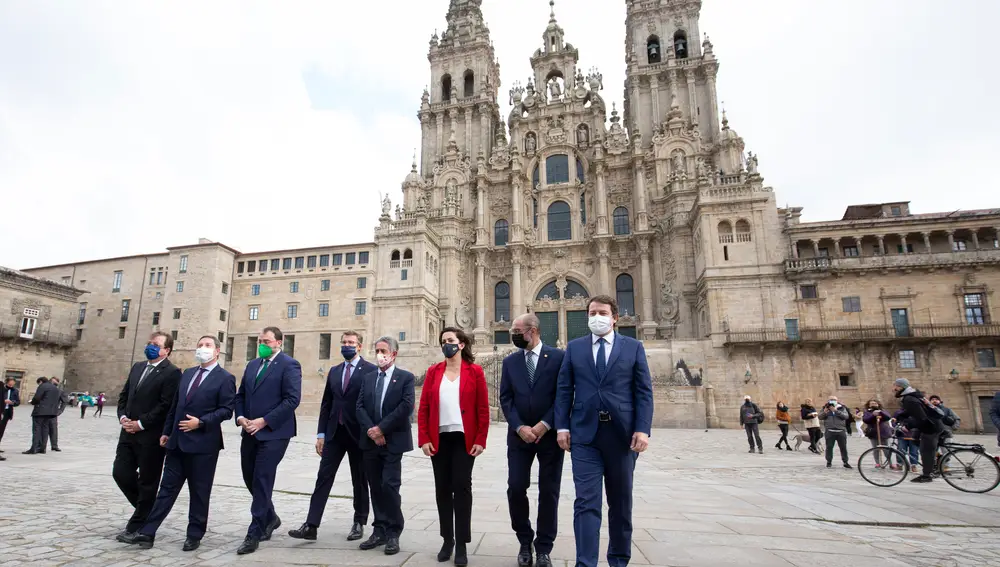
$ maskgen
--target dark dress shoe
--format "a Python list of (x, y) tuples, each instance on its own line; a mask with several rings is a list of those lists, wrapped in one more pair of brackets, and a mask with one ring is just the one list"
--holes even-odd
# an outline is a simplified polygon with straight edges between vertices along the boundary
[(519, 552), (517, 556), (517, 561), (518, 567), (532, 567), (533, 563), (531, 547), (527, 545), (522, 545)]
[(317, 539), (317, 527), (304, 523), (300, 528), (291, 530), (288, 533), (289, 536), (296, 539), (315, 540)]
[(52, 448), (51, 450), (55, 452), (61, 452), (61, 449), (57, 448)]
[(932, 482), (932, 476), (921, 475), (911, 480), (911, 482), (918, 483), (927, 483)]
[(200, 539), (186, 538), (182, 548), (182, 551), (188, 552), (196, 550), (200, 547)]
[(398, 537), (389, 537), (386, 542), (384, 550), (384, 555), (394, 555), (400, 552), (399, 540)]
[(127, 530), (123, 530), (116, 535), (115, 538), (118, 542), (129, 544), (133, 542), (134, 537), (137, 535), (135, 532), (131, 532)]
[(132, 535), (130, 543), (136, 545), (142, 549), (149, 549), (153, 547), (155, 538), (151, 536), (144, 534), (136, 533)]
[(355, 522), (352, 526), (349, 534), (347, 537), (347, 541), (355, 541), (361, 539), (363, 536), (364, 531), (364, 527), (361, 523)]
[(364, 550), (370, 550), (386, 544), (386, 540), (385, 536), (373, 533), (370, 537), (359, 545), (359, 549)]
[(534, 567), (552, 567), (552, 563), (550, 557), (548, 553), (538, 553), (536, 562)]
[(36, 454), (37, 452), (31, 449), (30, 449), (23, 452), (21, 453), (27, 455), (33, 454)]
[(261, 541), (269, 541), (272, 536), (274, 531), (281, 526), (281, 519), (276, 515), (274, 520), (265, 528), (265, 531)]
[(468, 566), (468, 559), (466, 545), (465, 543), (457, 543), (455, 550), (454, 565), (459, 566)]
[(6, 461), (7, 459), (5, 457), (1, 456), (0, 457), (0, 461)]
[(445, 540), (442, 545), (441, 549), (437, 555), (437, 562), (446, 562), (451, 558), (453, 550), (455, 545), (454, 541), (449, 540)]
[(253, 538), (248, 535), (237, 550), (237, 555), (244, 555), (248, 554), (253, 553), (258, 549), (259, 545), (259, 540)]

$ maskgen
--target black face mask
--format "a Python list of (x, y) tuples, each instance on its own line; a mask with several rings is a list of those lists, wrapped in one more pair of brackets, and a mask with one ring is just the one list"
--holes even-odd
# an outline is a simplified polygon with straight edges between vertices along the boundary
[(442, 351), (445, 357), (449, 359), (453, 358), (453, 357), (460, 352), (459, 345), (450, 343), (446, 343), (442, 345)]
[(525, 349), (529, 346), (529, 342), (522, 333), (513, 333), (511, 337), (512, 344), (516, 347), (520, 349)]

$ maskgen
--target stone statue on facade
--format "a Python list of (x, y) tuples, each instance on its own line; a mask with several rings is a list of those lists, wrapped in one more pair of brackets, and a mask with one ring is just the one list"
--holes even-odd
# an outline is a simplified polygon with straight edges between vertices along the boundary
[(586, 124), (581, 124), (577, 129), (577, 143), (581, 146), (585, 146), (589, 144), (589, 129)]
[(553, 101), (561, 99), (562, 94), (562, 90), (558, 82), (558, 79), (554, 78), (549, 81), (548, 85), (549, 93)]
[(592, 67), (587, 77), (590, 87), (591, 91), (595, 92), (599, 91), (603, 89), (603, 76), (596, 67)]
[(660, 317), (663, 323), (676, 323), (679, 318), (679, 296), (673, 291), (671, 282), (663, 282), (661, 285), (661, 294)]
[(758, 174), (758, 159), (756, 155), (751, 152), (748, 152), (747, 159), (747, 168), (748, 174), (753, 175)]
[(536, 151), (537, 143), (536, 136), (533, 132), (529, 132), (525, 137), (525, 153), (529, 155), (534, 153)]
[(391, 201), (389, 196), (387, 193), (382, 200), (382, 216), (386, 216), (386, 217), (390, 216), (391, 211), (392, 207)]

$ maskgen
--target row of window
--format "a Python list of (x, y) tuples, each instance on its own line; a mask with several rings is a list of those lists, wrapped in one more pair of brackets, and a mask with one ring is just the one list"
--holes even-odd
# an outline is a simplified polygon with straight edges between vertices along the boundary
[[(333, 337), (335, 336), (331, 333), (319, 333), (318, 338), (318, 358), (321, 360), (330, 360), (332, 357)], [(283, 335), (282, 347), (282, 351), (286, 354), (294, 358), (295, 354), (296, 335), (287, 333)], [(246, 351), (245, 356), (247, 363), (257, 357), (258, 338), (254, 336), (248, 336), (246, 342)], [(232, 353), (234, 349), (234, 339), (230, 338), (227, 344), (226, 362), (231, 362), (233, 358)], [(399, 332), (398, 336), (398, 340), (403, 343), (406, 339), (406, 332)]]
[[(982, 293), (967, 293), (963, 295), (964, 317), (967, 325), (984, 325), (990, 322), (989, 313), (986, 303), (986, 295)], [(861, 300), (860, 296), (847, 296), (842, 298), (842, 312), (850, 313), (862, 311)], [(817, 284), (813, 284), (799, 285), (799, 293), (800, 299), (819, 299)], [(899, 318), (907, 319), (906, 309), (894, 309), (894, 325)]]
[[(570, 205), (563, 201), (556, 201), (550, 205), (547, 213), (548, 223), (548, 241), (554, 241), (570, 240), (572, 238)], [(613, 212), (613, 231), (615, 235), (630, 235), (629, 213), (627, 207), (617, 207)], [(494, 230), (494, 246), (507, 246), (509, 237), (509, 224), (507, 220), (502, 219), (495, 221)], [(581, 195), (581, 206), (582, 224), (586, 224), (585, 206)], [(534, 212), (534, 226), (537, 227), (537, 212)], [(534, 208), (537, 204), (537, 200), (533, 204)]]
[[(633, 278), (628, 274), (622, 273), (616, 279), (616, 298), (621, 316), (635, 315), (635, 299)], [(494, 290), (494, 320), (508, 322), (512, 320), (511, 309), (511, 287), (505, 280), (496, 284)], [(571, 298), (579, 296), (589, 297), (587, 290), (580, 284), (572, 280), (567, 280), (566, 288), (563, 294), (563, 298)], [(559, 299), (560, 294), (555, 282), (551, 282), (540, 290), (535, 300), (552, 299)]]
[[(367, 289), (367, 277), (358, 277), (356, 281), (356, 289)], [(331, 287), (331, 280), (327, 279), (320, 280), (320, 291), (329, 291)], [(250, 291), (251, 296), (259, 296), (261, 292), (261, 284), (251, 284)], [(289, 282), (289, 293), (298, 293), (300, 288), (298, 281)]]
[[(975, 348), (975, 362), (977, 368), (997, 368), (996, 354), (994, 348)], [(900, 350), (897, 355), (898, 367), (901, 369), (919, 369), (919, 360), (914, 350)]]
[(270, 271), (312, 269), (319, 267), (322, 268), (331, 266), (352, 265), (358, 264), (367, 265), (370, 259), (370, 253), (367, 251), (357, 252), (291, 257), (276, 259), (268, 259), (241, 261), (237, 262), (237, 274), (260, 272), (265, 273), (270, 266)]
[[(367, 301), (363, 300), (359, 300), (355, 302), (355, 316), (362, 316), (367, 314)], [(288, 319), (293, 319), (298, 318), (299, 310), (299, 304), (288, 304), (286, 314)], [(320, 302), (318, 305), (318, 317), (329, 317), (329, 302)], [(252, 305), (248, 307), (249, 320), (259, 320), (260, 305)]]
[[(860, 251), (857, 245), (850, 245), (848, 246), (843, 246), (841, 250), (844, 257), (860, 257)], [(967, 241), (963, 239), (955, 239), (952, 246), (952, 252), (967, 251), (969, 246)], [(827, 247), (818, 247), (818, 257), (825, 258), (830, 256), (830, 249)], [(872, 245), (872, 256), (880, 256), (882, 253), (878, 244)], [(905, 253), (914, 253), (914, 243), (907, 243)], [(901, 243), (896, 245), (896, 251), (899, 255), (904, 253), (904, 248)], [(1000, 248), (1000, 242), (994, 239), (994, 248)]]

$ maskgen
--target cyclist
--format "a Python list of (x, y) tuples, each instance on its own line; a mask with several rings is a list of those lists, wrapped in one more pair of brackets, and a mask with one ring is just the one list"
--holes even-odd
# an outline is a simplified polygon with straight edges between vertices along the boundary
[(922, 469), (922, 473), (910, 482), (923, 483), (931, 482), (936, 463), (936, 452), (938, 441), (942, 428), (941, 422), (931, 418), (929, 409), (931, 405), (921, 392), (912, 387), (907, 379), (901, 378), (894, 381), (893, 389), (896, 397), (900, 398), (902, 409), (900, 417), (907, 429), (920, 431), (920, 450)]

